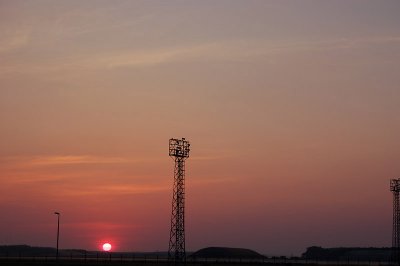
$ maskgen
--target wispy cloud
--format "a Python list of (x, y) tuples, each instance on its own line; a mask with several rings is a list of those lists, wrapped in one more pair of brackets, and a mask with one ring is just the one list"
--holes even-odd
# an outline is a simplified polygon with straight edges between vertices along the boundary
[[(115, 30), (119, 30), (122, 28), (126, 28), (131, 31), (139, 26), (142, 27), (144, 23), (154, 18), (155, 15), (150, 13), (138, 13), (133, 16), (126, 17), (122, 17), (118, 20), (114, 19), (115, 14), (120, 12), (120, 10), (125, 8), (127, 3), (121, 2), (116, 2), (111, 6), (105, 6), (107, 7), (89, 5), (89, 8), (77, 9), (68, 10), (59, 14), (53, 25), (48, 26), (52, 34), (59, 35), (66, 35), (70, 36), (88, 34), (103, 32), (109, 32)], [(114, 23), (109, 23), (111, 19)]]
[(195, 60), (196, 59), (214, 57), (218, 55), (222, 56), (221, 51), (225, 48), (222, 44), (216, 43), (207, 43), (203, 44), (180, 47), (169, 47), (160, 49), (142, 50), (128, 50), (109, 53), (102, 53), (89, 56), (80, 60), (75, 67), (78, 67), (90, 69), (113, 69), (125, 67), (148, 67), (175, 62)]
[(238, 157), (237, 156), (237, 152), (233, 151), (228, 151), (217, 153), (214, 151), (208, 151), (208, 153), (207, 154), (197, 155), (191, 156), (191, 160), (198, 161), (205, 161), (209, 160), (209, 161), (225, 159)]
[(18, 31), (8, 32), (2, 32), (2, 34), (0, 38), (0, 54), (3, 53), (9, 52), (27, 45), (30, 39), (30, 35), (31, 35), (30, 31), (26, 30), (16, 30)]
[(144, 184), (139, 181), (139, 183), (135, 183), (135, 178), (126, 182), (111, 177), (106, 179), (94, 176), (86, 177), (81, 175), (81, 177), (72, 180), (69, 176), (61, 177), (49, 175), (39, 176), (33, 175), (35, 176), (23, 177), (18, 176), (14, 178), (2, 180), (4, 188), (10, 188), (16, 193), (3, 193), (2, 198), (14, 198), (15, 194), (28, 192), (30, 194), (44, 195), (45, 194), (57, 198), (76, 198), (76, 197), (89, 199), (115, 199), (116, 197), (158, 193), (165, 191), (169, 191), (171, 188), (170, 179), (157, 182), (152, 180)]
[(64, 225), (62, 226), (73, 228), (78, 228), (93, 229), (97, 229), (99, 228), (109, 230), (115, 229), (132, 228), (137, 228), (140, 226), (133, 224), (129, 223), (129, 224), (120, 223), (100, 222), (81, 222), (79, 223), (64, 223)]
[[(100, 195), (125, 195), (153, 193), (170, 189), (170, 183), (162, 179), (147, 179), (140, 175), (133, 175), (123, 171), (116, 174), (116, 168), (115, 164), (127, 164), (140, 162), (130, 157), (97, 156), (87, 155), (71, 155), (63, 156), (5, 157), (0, 158), (0, 168), (4, 174), (0, 178), (4, 183), (5, 186), (16, 187), (27, 189), (44, 189), (50, 193), (57, 190), (57, 195), (69, 196), (73, 197), (78, 196), (88, 197)], [(99, 165), (108, 164), (112, 168), (106, 168), (102, 167), (99, 171)], [(72, 166), (80, 166), (85, 164), (85, 167), (69, 167)], [(118, 178), (114, 178), (117, 174)]]
[(78, 156), (68, 155), (70, 156), (58, 156), (38, 157), (30, 159), (28, 163), (34, 166), (53, 165), (79, 164), (107, 164), (128, 163), (135, 161), (129, 158), (119, 157), (112, 157), (92, 156), (88, 155)]
[(147, 184), (143, 185), (135, 184), (111, 184), (107, 185), (93, 185), (89, 187), (84, 188), (84, 187), (63, 188), (59, 193), (65, 196), (93, 196), (104, 195), (111, 196), (109, 195), (117, 196), (139, 194), (143, 194), (152, 193), (169, 190), (171, 188), (169, 184)]
[(80, 71), (91, 70), (110, 70), (127, 67), (136, 67), (138, 68), (149, 67), (176, 62), (190, 61), (201, 58), (216, 58), (222, 55), (220, 51), (225, 48), (220, 44), (211, 43), (213, 44), (205, 44), (182, 47), (171, 47), (159, 49), (143, 50), (129, 50), (113, 52), (95, 52), (91, 54), (67, 56), (60, 58), (56, 58), (52, 61), (40, 62), (34, 62), (14, 63), (4, 64), (0, 66), (0, 75), (4, 75), (13, 73), (20, 74), (46, 74), (50, 76), (59, 73), (64, 76), (67, 73), (76, 73)]
[(290, 51), (313, 50), (326, 50), (349, 49), (355, 49), (368, 46), (369, 45), (381, 45), (400, 42), (400, 36), (370, 36), (372, 37), (356, 38), (345, 38), (326, 40), (307, 41), (290, 43), (278, 45), (271, 47), (271, 51), (280, 52)]
[[(266, 56), (274, 56), (287, 53), (307, 51), (318, 51), (344, 49), (357, 49), (374, 45), (381, 45), (393, 43), (398, 44), (400, 41), (400, 36), (379, 36), (381, 37), (359, 38), (347, 38), (317, 41), (291, 42), (273, 42), (265, 40), (229, 41), (212, 42), (208, 43), (188, 45), (179, 47), (168, 47), (156, 49), (140, 50), (136, 49), (130, 50), (107, 52), (109, 51), (95, 51), (90, 54), (82, 54), (72, 55), (41, 63), (24, 62), (24, 64), (3, 64), (0, 68), (0, 74), (19, 73), (29, 73), (33, 74), (46, 73), (48, 77), (59, 73), (65, 76), (66, 73), (79, 73), (79, 71), (92, 70), (113, 70), (130, 67), (143, 68), (179, 62), (204, 61), (226, 60), (229, 61), (240, 61), (257, 60)], [(6, 44), (0, 50), (10, 49), (26, 42), (29, 36), (20, 36)]]
[(51, 156), (9, 156), (0, 158), (0, 163), (3, 165), (9, 165), (31, 167), (40, 166), (74, 165), (85, 164), (122, 164), (142, 162), (144, 161), (153, 160), (144, 158), (137, 159), (130, 157), (103, 156), (85, 155), (53, 155)]

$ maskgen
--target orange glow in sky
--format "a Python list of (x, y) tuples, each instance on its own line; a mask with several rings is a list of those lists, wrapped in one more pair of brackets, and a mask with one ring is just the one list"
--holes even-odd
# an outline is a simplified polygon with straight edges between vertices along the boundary
[(174, 162), (168, 155), (168, 139), (185, 137), (192, 144), (190, 157), (186, 162), (186, 250), (193, 251), (210, 246), (250, 248), (267, 255), (300, 255), (309, 246), (337, 247), (342, 246), (391, 246), (392, 198), (389, 189), (389, 180), (400, 176), (400, 74), (400, 0), (305, 1), (92, 1), (2, 0), (0, 6), (0, 245), (24, 244), (54, 247), (57, 224), (53, 211), (60, 211), (60, 248), (79, 248), (98, 251), (106, 241), (111, 243), (114, 251), (167, 251), (169, 238)]

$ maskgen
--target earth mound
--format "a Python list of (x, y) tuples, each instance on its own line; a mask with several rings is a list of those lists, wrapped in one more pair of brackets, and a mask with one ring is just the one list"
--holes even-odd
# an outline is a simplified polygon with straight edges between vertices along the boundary
[(191, 257), (200, 258), (223, 258), (244, 259), (260, 259), (265, 258), (264, 256), (252, 250), (248, 249), (240, 248), (218, 247), (208, 247), (199, 250), (191, 255)]

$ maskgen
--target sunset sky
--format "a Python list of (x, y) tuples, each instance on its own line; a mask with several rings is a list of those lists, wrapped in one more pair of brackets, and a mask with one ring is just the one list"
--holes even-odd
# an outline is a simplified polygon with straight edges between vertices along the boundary
[(186, 247), (190, 252), (209, 246), (245, 247), (269, 255), (300, 255), (309, 246), (337, 247), (344, 246), (391, 246), (392, 196), (389, 190), (389, 180), (400, 176), (400, 1), (348, 0), (206, 1), (162, 1), (0, 0), (0, 245), (23, 244), (55, 247), (57, 218), (53, 211), (61, 212), (60, 248), (80, 248), (97, 251), (106, 240), (113, 245), (115, 251), (168, 251), (174, 162), (168, 155), (168, 139), (184, 137), (190, 141), (192, 150), (186, 165)]

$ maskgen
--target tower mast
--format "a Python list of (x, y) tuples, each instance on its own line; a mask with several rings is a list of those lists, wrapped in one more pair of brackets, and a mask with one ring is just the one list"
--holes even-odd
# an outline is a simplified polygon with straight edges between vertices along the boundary
[(174, 173), (174, 179), (173, 194), (172, 207), (171, 224), (169, 246), (168, 257), (169, 261), (173, 261), (176, 264), (186, 263), (185, 240), (185, 225), (184, 221), (185, 203), (185, 160), (189, 157), (190, 143), (185, 138), (179, 139), (172, 139), (169, 140), (169, 156), (173, 158), (175, 162)]
[(396, 179), (391, 179), (390, 182), (390, 191), (392, 191), (393, 195), (393, 222), (392, 243), (392, 260), (395, 262), (400, 264), (400, 210), (399, 198), (400, 186), (400, 178)]

